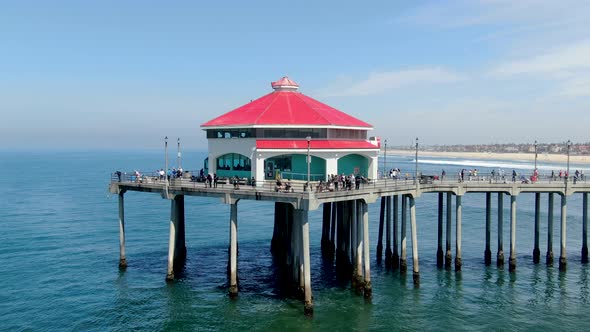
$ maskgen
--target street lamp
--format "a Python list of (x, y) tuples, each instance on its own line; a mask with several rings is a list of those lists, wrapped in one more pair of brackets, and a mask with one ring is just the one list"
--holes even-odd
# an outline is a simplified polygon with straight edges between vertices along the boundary
[(570, 149), (572, 144), (571, 140), (568, 140), (566, 144), (567, 144), (567, 167), (565, 179), (566, 183), (567, 183), (569, 177), (570, 169), (569, 165), (570, 161)]
[(418, 137), (416, 137), (415, 150), (415, 176), (417, 182), (418, 180), (418, 151), (419, 141)]
[(180, 140), (181, 139), (177, 138), (177, 147), (178, 151), (177, 156), (177, 166), (179, 170), (181, 167), (181, 157), (180, 144)]
[(385, 139), (384, 144), (384, 159), (383, 174), (385, 178), (386, 181), (387, 179), (386, 161), (387, 153), (387, 139)]
[(311, 161), (310, 156), (310, 146), (311, 136), (307, 136), (306, 138), (307, 142), (307, 191), (310, 191), (310, 165)]
[(537, 168), (537, 155), (538, 157), (537, 151), (538, 143), (536, 139), (534, 142), (534, 154), (535, 152), (534, 159), (535, 157), (534, 162), (534, 169), (536, 172)]
[(165, 184), (166, 196), (168, 192), (168, 155), (167, 151), (168, 143), (168, 138), (169, 137), (165, 136), (165, 170), (164, 168), (165, 176)]

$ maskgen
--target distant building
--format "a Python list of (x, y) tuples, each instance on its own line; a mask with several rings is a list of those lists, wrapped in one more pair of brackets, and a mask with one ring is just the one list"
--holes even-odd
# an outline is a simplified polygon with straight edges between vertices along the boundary
[(225, 177), (255, 178), (259, 185), (264, 180), (274, 179), (278, 176), (286, 179), (307, 180), (307, 152), (309, 147), (311, 159), (310, 169), (311, 181), (326, 180), (330, 174), (357, 174), (370, 178), (377, 178), (378, 156), (381, 144), (377, 138), (368, 139), (368, 131), (374, 129), (371, 125), (298, 92), (299, 85), (286, 76), (271, 84), (274, 91), (207, 122), (200, 126), (207, 132), (208, 146), (208, 156), (204, 164), (205, 172)]

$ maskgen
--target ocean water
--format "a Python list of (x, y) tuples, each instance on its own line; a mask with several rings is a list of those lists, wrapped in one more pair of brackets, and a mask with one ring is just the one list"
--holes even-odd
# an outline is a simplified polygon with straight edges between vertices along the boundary
[[(170, 331), (243, 330), (483, 330), (590, 330), (590, 268), (580, 263), (582, 206), (580, 194), (568, 199), (567, 245), (568, 269), (565, 273), (544, 265), (547, 240), (547, 196), (542, 195), (541, 264), (532, 264), (534, 210), (532, 193), (519, 195), (517, 205), (517, 271), (495, 268), (497, 211), (492, 212), (492, 266), (484, 267), (485, 195), (469, 194), (463, 197), (463, 269), (460, 273), (436, 269), (437, 195), (427, 193), (417, 200), (418, 240), (421, 282), (420, 289), (413, 286), (411, 273), (404, 277), (375, 264), (379, 202), (369, 205), (373, 293), (373, 300), (368, 302), (336, 281), (333, 265), (324, 263), (320, 255), (321, 209), (310, 213), (312, 287), (315, 309), (313, 318), (304, 317), (302, 302), (285, 296), (278, 285), (269, 248), (273, 225), (273, 203), (239, 202), (238, 209), (240, 294), (237, 300), (228, 299), (226, 270), (229, 221), (229, 207), (214, 199), (186, 197), (186, 236), (188, 255), (185, 269), (180, 279), (172, 283), (165, 282), (169, 224), (169, 203), (156, 194), (128, 192), (125, 196), (126, 235), (128, 267), (124, 272), (119, 271), (117, 199), (107, 192), (109, 174), (117, 169), (151, 171), (163, 167), (162, 153), (158, 151), (118, 151), (64, 152), (4, 151), (0, 158), (3, 177), (0, 197), (0, 331), (48, 331), (163, 330)], [(420, 169), (423, 173), (440, 173), (442, 168), (452, 175), (461, 168), (477, 168), (482, 172), (494, 168), (530, 170), (532, 166), (522, 162), (421, 158)], [(413, 158), (387, 155), (387, 166), (413, 171)], [(205, 154), (201, 152), (184, 152), (184, 169), (199, 169)], [(554, 248), (556, 263), (559, 256), (559, 200), (555, 197)], [(509, 200), (506, 196), (504, 215), (504, 248), (507, 259), (509, 252)], [(564, 165), (542, 165), (541, 169), (560, 168)], [(410, 249), (408, 260), (411, 269)]]

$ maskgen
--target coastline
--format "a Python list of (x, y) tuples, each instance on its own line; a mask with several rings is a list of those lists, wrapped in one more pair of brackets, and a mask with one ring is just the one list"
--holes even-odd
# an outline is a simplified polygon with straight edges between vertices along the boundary
[[(452, 158), (474, 159), (493, 160), (504, 160), (527, 161), (534, 162), (534, 153), (500, 153), (478, 152), (448, 152), (426, 151), (419, 151), (419, 156)], [(537, 161), (541, 163), (545, 162), (554, 163), (567, 163), (567, 155), (557, 154), (551, 154), (539, 153), (537, 156)], [(590, 165), (590, 156), (586, 155), (582, 156), (576, 155), (570, 155), (570, 163)], [(414, 156), (416, 151), (406, 150), (391, 150), (387, 150), (388, 155)]]

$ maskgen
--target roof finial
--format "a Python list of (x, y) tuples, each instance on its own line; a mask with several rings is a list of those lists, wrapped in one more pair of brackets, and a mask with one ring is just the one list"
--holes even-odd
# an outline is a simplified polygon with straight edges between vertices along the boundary
[(276, 91), (295, 91), (297, 90), (299, 86), (297, 83), (290, 79), (286, 76), (284, 76), (279, 80), (275, 82), (271, 82), (271, 84), (272, 88)]

